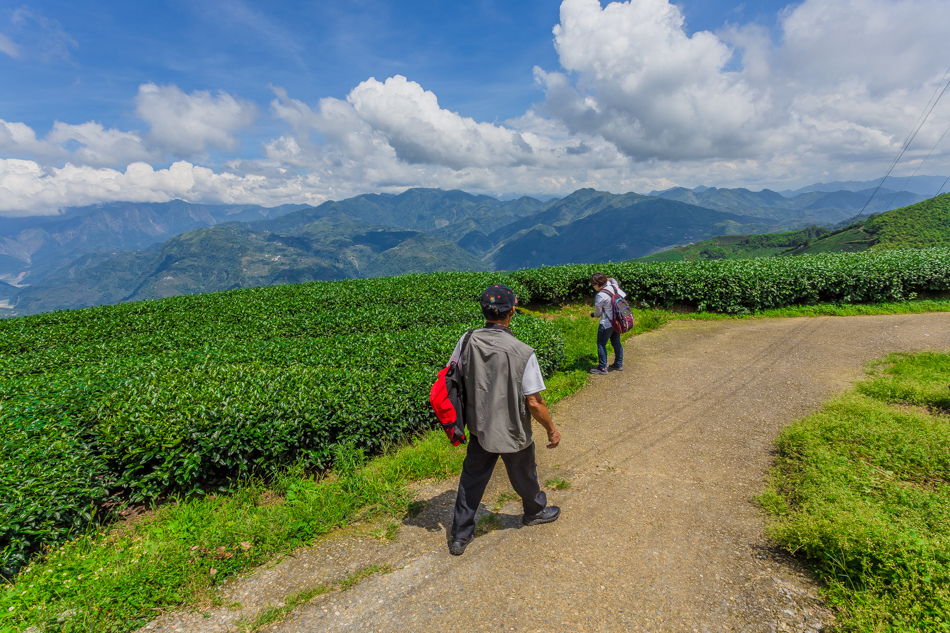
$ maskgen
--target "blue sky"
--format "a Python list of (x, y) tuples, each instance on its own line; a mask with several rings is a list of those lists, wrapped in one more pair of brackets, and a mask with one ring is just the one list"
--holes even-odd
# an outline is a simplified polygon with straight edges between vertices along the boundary
[[(882, 175), (950, 65), (943, 34), (950, 28), (950, 10), (943, 0), (842, 0), (838, 2), (732, 2), (641, 0), (610, 4), (596, 0), (446, 1), (259, 2), (183, 1), (154, 3), (41, 1), (0, 3), (0, 214), (52, 213), (61, 206), (119, 199), (262, 203), (315, 202), (368, 191), (397, 191), (410, 186), (437, 186), (489, 193), (566, 193), (583, 185), (618, 191), (699, 185), (787, 188), (819, 180), (876, 178)], [(939, 107), (899, 169), (940, 174), (950, 169), (947, 150), (939, 146), (921, 167), (920, 162), (950, 124), (950, 107)]]

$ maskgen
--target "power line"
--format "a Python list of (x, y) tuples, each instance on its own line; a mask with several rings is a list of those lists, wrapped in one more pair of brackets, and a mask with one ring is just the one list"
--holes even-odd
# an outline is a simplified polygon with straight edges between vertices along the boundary
[(936, 195), (939, 195), (940, 193), (950, 180), (950, 176), (947, 177), (947, 178), (938, 190)]
[[(860, 213), (863, 214), (865, 210), (891, 173), (913, 141), (919, 131), (940, 99), (950, 86), (950, 81), (943, 85), (947, 78), (950, 73), (950, 67), (949, 65), (943, 77), (937, 86), (927, 105), (915, 124), (894, 161), (892, 163), (886, 173), (865, 204)], [(943, 84), (942, 91), (939, 87)]]
[(948, 127), (930, 150), (925, 158), (920, 162), (911, 175), (907, 178), (899, 191), (895, 193), (887, 207), (892, 207), (894, 202), (901, 192), (903, 192), (906, 186), (932, 154), (937, 147), (950, 130), (950, 125)]

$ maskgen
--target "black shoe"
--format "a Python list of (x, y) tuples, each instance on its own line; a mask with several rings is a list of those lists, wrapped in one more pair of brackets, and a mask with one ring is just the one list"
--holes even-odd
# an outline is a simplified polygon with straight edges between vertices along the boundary
[(546, 506), (540, 513), (533, 515), (524, 515), (522, 519), (523, 525), (530, 526), (553, 522), (560, 516), (560, 508), (556, 506)]
[(593, 368), (589, 370), (589, 374), (600, 375), (606, 375), (609, 371), (605, 368), (601, 368), (597, 367), (599, 368)]
[(623, 371), (623, 369), (622, 365), (618, 365), (616, 363), (609, 365), (607, 369), (610, 371)]
[(469, 544), (474, 540), (474, 536), (467, 539), (461, 540), (452, 540), (449, 544), (449, 551), (451, 555), (455, 556), (459, 556), (463, 554), (468, 544)]

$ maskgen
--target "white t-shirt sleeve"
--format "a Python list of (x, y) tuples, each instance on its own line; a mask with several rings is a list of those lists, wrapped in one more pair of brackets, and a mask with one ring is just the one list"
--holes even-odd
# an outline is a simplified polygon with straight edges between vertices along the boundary
[(532, 354), (526, 366), (522, 382), (522, 387), (524, 395), (530, 395), (538, 393), (546, 389), (543, 378), (536, 355)]

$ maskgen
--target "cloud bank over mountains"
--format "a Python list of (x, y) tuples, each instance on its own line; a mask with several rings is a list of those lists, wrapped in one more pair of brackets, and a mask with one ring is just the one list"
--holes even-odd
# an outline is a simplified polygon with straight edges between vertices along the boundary
[[(598, 0), (564, 0), (552, 38), (562, 68), (533, 70), (545, 98), (521, 116), (501, 122), (481, 122), (441, 107), (437, 95), (404, 75), (365, 79), (343, 99), (327, 97), (309, 105), (276, 86), (271, 104), (259, 104), (225, 92), (185, 91), (174, 85), (142, 84), (130, 99), (142, 130), (118, 130), (94, 121), (73, 125), (57, 121), (43, 138), (22, 122), (0, 120), (0, 215), (54, 213), (59, 207), (117, 200), (249, 203), (274, 205), (291, 202), (317, 203), (370, 191), (398, 191), (414, 185), (493, 193), (567, 193), (585, 185), (618, 192), (700, 184), (757, 187), (842, 179), (871, 179), (883, 174), (943, 78), (948, 61), (943, 43), (950, 26), (945, 0), (808, 0), (783, 10), (774, 33), (757, 24), (726, 24), (720, 31), (688, 33), (681, 10), (666, 0), (634, 0), (602, 6)], [(950, 103), (941, 102), (904, 158), (911, 171), (950, 127)], [(262, 119), (279, 122), (285, 132), (261, 143), (257, 158), (241, 158), (240, 149)], [(950, 151), (938, 146), (924, 168), (926, 173), (950, 173)], [(17, 43), (0, 33), (0, 51), (15, 59)]]

